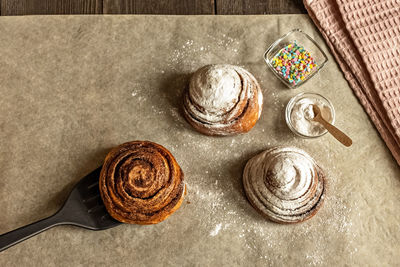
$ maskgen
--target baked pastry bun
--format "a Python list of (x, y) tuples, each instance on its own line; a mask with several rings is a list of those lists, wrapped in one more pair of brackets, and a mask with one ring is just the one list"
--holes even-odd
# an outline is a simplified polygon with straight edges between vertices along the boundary
[(241, 67), (225, 64), (219, 64), (204, 66), (195, 72), (192, 76), (188, 87), (184, 94), (184, 114), (187, 120), (195, 129), (204, 134), (209, 135), (230, 135), (248, 132), (254, 126), (261, 115), (263, 100), (261, 89), (257, 81), (253, 75)]
[(243, 175), (243, 182), (246, 195), (248, 199), (254, 208), (271, 220), (280, 223), (297, 223), (308, 219), (314, 216), (323, 203), (325, 188), (323, 171), (307, 153), (300, 149), (293, 147), (276, 147), (263, 152), (250, 159), (246, 164)]
[(149, 141), (133, 141), (118, 146), (110, 151), (106, 158), (100, 174), (99, 184), (101, 196), (107, 210), (112, 217), (121, 222), (135, 224), (155, 224), (164, 220), (175, 211), (179, 208), (183, 200), (185, 187), (183, 172), (173, 156), (167, 149), (160, 145)]

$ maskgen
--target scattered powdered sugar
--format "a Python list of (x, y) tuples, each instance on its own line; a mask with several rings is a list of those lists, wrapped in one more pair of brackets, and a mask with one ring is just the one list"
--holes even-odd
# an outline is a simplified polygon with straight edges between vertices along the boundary
[[(232, 240), (232, 246), (241, 246), (245, 254), (260, 260), (258, 265), (282, 265), (292, 247), (302, 247), (302, 262), (306, 262), (310, 265), (324, 265), (330, 255), (337, 253), (328, 243), (335, 242), (341, 244), (340, 252), (341, 256), (349, 258), (357, 252), (353, 242), (356, 236), (351, 216), (357, 208), (357, 203), (346, 203), (347, 197), (342, 196), (340, 188), (336, 188), (340, 171), (332, 166), (327, 174), (328, 186), (322, 209), (310, 220), (296, 225), (280, 225), (269, 221), (256, 212), (247, 200), (243, 190), (242, 179), (243, 164), (256, 152), (267, 147), (282, 143), (282, 127), (278, 135), (264, 122), (259, 122), (250, 133), (227, 138), (212, 138), (200, 135), (187, 124), (178, 107), (173, 106), (168, 112), (169, 121), (185, 130), (180, 131), (177, 140), (184, 140), (179, 143), (179, 149), (174, 145), (168, 146), (185, 172), (185, 178), (188, 188), (188, 194), (185, 199), (191, 203), (183, 206), (193, 219), (197, 232), (201, 232), (201, 238)], [(202, 42), (190, 39), (186, 40), (178, 40), (177, 48), (166, 57), (168, 69), (153, 71), (168, 74), (177, 71), (187, 74), (206, 64), (215, 63), (215, 59), (222, 60), (214, 55), (216, 48), (226, 50), (234, 57), (235, 53), (240, 53), (239, 42), (233, 38), (221, 34), (221, 36), (205, 36), (208, 42)], [(265, 107), (273, 112), (261, 116), (272, 116), (274, 120), (284, 115), (282, 108), (286, 99), (282, 97), (285, 93), (267, 92), (264, 103), (269, 105)], [(288, 130), (283, 121), (278, 122), (287, 129), (286, 142), (303, 147), (308, 145), (307, 140), (297, 138)], [(132, 97), (144, 97), (143, 88), (132, 91)], [(154, 115), (164, 119), (166, 114), (160, 114), (160, 109), (151, 105)], [(334, 155), (329, 150), (324, 153), (325, 161), (329, 161)], [(265, 135), (265, 139), (260, 138), (261, 132)], [(196, 156), (188, 158), (188, 154)], [(234, 64), (230, 58), (228, 62)], [(332, 239), (327, 242), (327, 237)]]
[(210, 39), (218, 46), (230, 51), (231, 52), (237, 52), (238, 50), (238, 45), (241, 43), (235, 38), (233, 38), (226, 34), (222, 34), (221, 36), (207, 35), (208, 39)]
[(137, 103), (140, 104), (145, 101), (146, 101), (147, 98), (139, 94), (141, 93), (139, 92), (143, 91), (138, 89), (133, 91), (132, 90), (131, 95), (132, 97), (136, 98)]
[(174, 49), (169, 57), (169, 63), (170, 61), (169, 67), (175, 70), (176, 66), (182, 66), (182, 62), (186, 66), (187, 66), (192, 70), (197, 67), (196, 66), (196, 61), (192, 60), (194, 56), (198, 53), (208, 53), (212, 47), (208, 44), (203, 44), (203, 45), (195, 43), (195, 41), (193, 40), (186, 40), (178, 49)]
[(173, 50), (169, 58), (169, 66), (171, 69), (175, 69), (179, 66), (185, 66), (193, 71), (199, 67), (197, 61), (193, 60), (200, 52), (203, 58), (218, 58), (218, 56), (213, 55), (217, 49), (219, 50), (222, 48), (224, 52), (228, 52), (231, 56), (240, 53), (239, 47), (240, 43), (237, 39), (230, 36), (226, 34), (222, 34), (218, 36), (208, 34), (200, 41), (189, 39), (180, 41), (180, 45), (177, 45), (178, 48)]
[(220, 223), (216, 225), (214, 229), (210, 232), (210, 236), (216, 236), (218, 234), (222, 227), (222, 224)]
[[(228, 146), (218, 146), (219, 141), (212, 142), (206, 138), (201, 142), (196, 134), (188, 133), (181, 137), (187, 140), (184, 144), (185, 150), (194, 150), (197, 154), (197, 162), (206, 162), (209, 157), (207, 152), (213, 151), (212, 162), (199, 166), (197, 170), (187, 176), (188, 186), (188, 199), (197, 208), (193, 214), (195, 221), (208, 237), (231, 238), (233, 243), (243, 245), (247, 255), (253, 255), (259, 258), (261, 264), (267, 262), (272, 265), (278, 265), (285, 261), (287, 251), (291, 246), (302, 247), (304, 242), (304, 247), (301, 261), (313, 266), (322, 265), (326, 263), (331, 254), (336, 253), (328, 243), (333, 242), (342, 244), (341, 254), (350, 259), (358, 252), (353, 240), (357, 238), (350, 215), (357, 207), (357, 203), (346, 203), (345, 198), (337, 194), (340, 190), (336, 189), (337, 177), (341, 177), (339, 170), (333, 168), (326, 173), (328, 185), (323, 205), (316, 215), (308, 221), (293, 225), (280, 225), (269, 221), (256, 212), (246, 198), (242, 189), (241, 174), (242, 168), (235, 167), (239, 161), (248, 159), (241, 148), (254, 144), (259, 141), (250, 135), (242, 135), (220, 141)], [(183, 165), (191, 163), (185, 159)], [(221, 147), (229, 147), (226, 151)], [(327, 235), (331, 240), (327, 241)]]

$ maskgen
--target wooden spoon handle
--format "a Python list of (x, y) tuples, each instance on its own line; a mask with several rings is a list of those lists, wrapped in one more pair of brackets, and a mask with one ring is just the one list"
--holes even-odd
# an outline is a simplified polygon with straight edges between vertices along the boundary
[(320, 116), (317, 116), (317, 117), (313, 119), (315, 120), (322, 124), (337, 140), (347, 147), (351, 146), (352, 144), (352, 139), (340, 130), (325, 120)]

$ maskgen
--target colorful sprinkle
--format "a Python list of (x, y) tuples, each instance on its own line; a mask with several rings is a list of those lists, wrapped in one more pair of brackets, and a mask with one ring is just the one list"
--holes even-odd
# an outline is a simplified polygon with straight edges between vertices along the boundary
[(314, 60), (311, 56), (309, 52), (307, 51), (301, 46), (300, 46), (296, 42), (289, 44), (280, 50), (277, 54), (272, 60), (272, 64), (277, 73), (290, 83), (296, 85), (300, 82), (304, 80), (313, 70), (317, 65)]

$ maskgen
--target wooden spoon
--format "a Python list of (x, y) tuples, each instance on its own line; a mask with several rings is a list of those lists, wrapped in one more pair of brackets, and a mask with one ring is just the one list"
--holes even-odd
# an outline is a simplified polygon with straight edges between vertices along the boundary
[(311, 120), (321, 123), (328, 131), (334, 137), (340, 142), (347, 147), (351, 146), (352, 142), (351, 138), (334, 126), (328, 122), (322, 117), (320, 108), (316, 105), (314, 104), (313, 106), (314, 118)]

